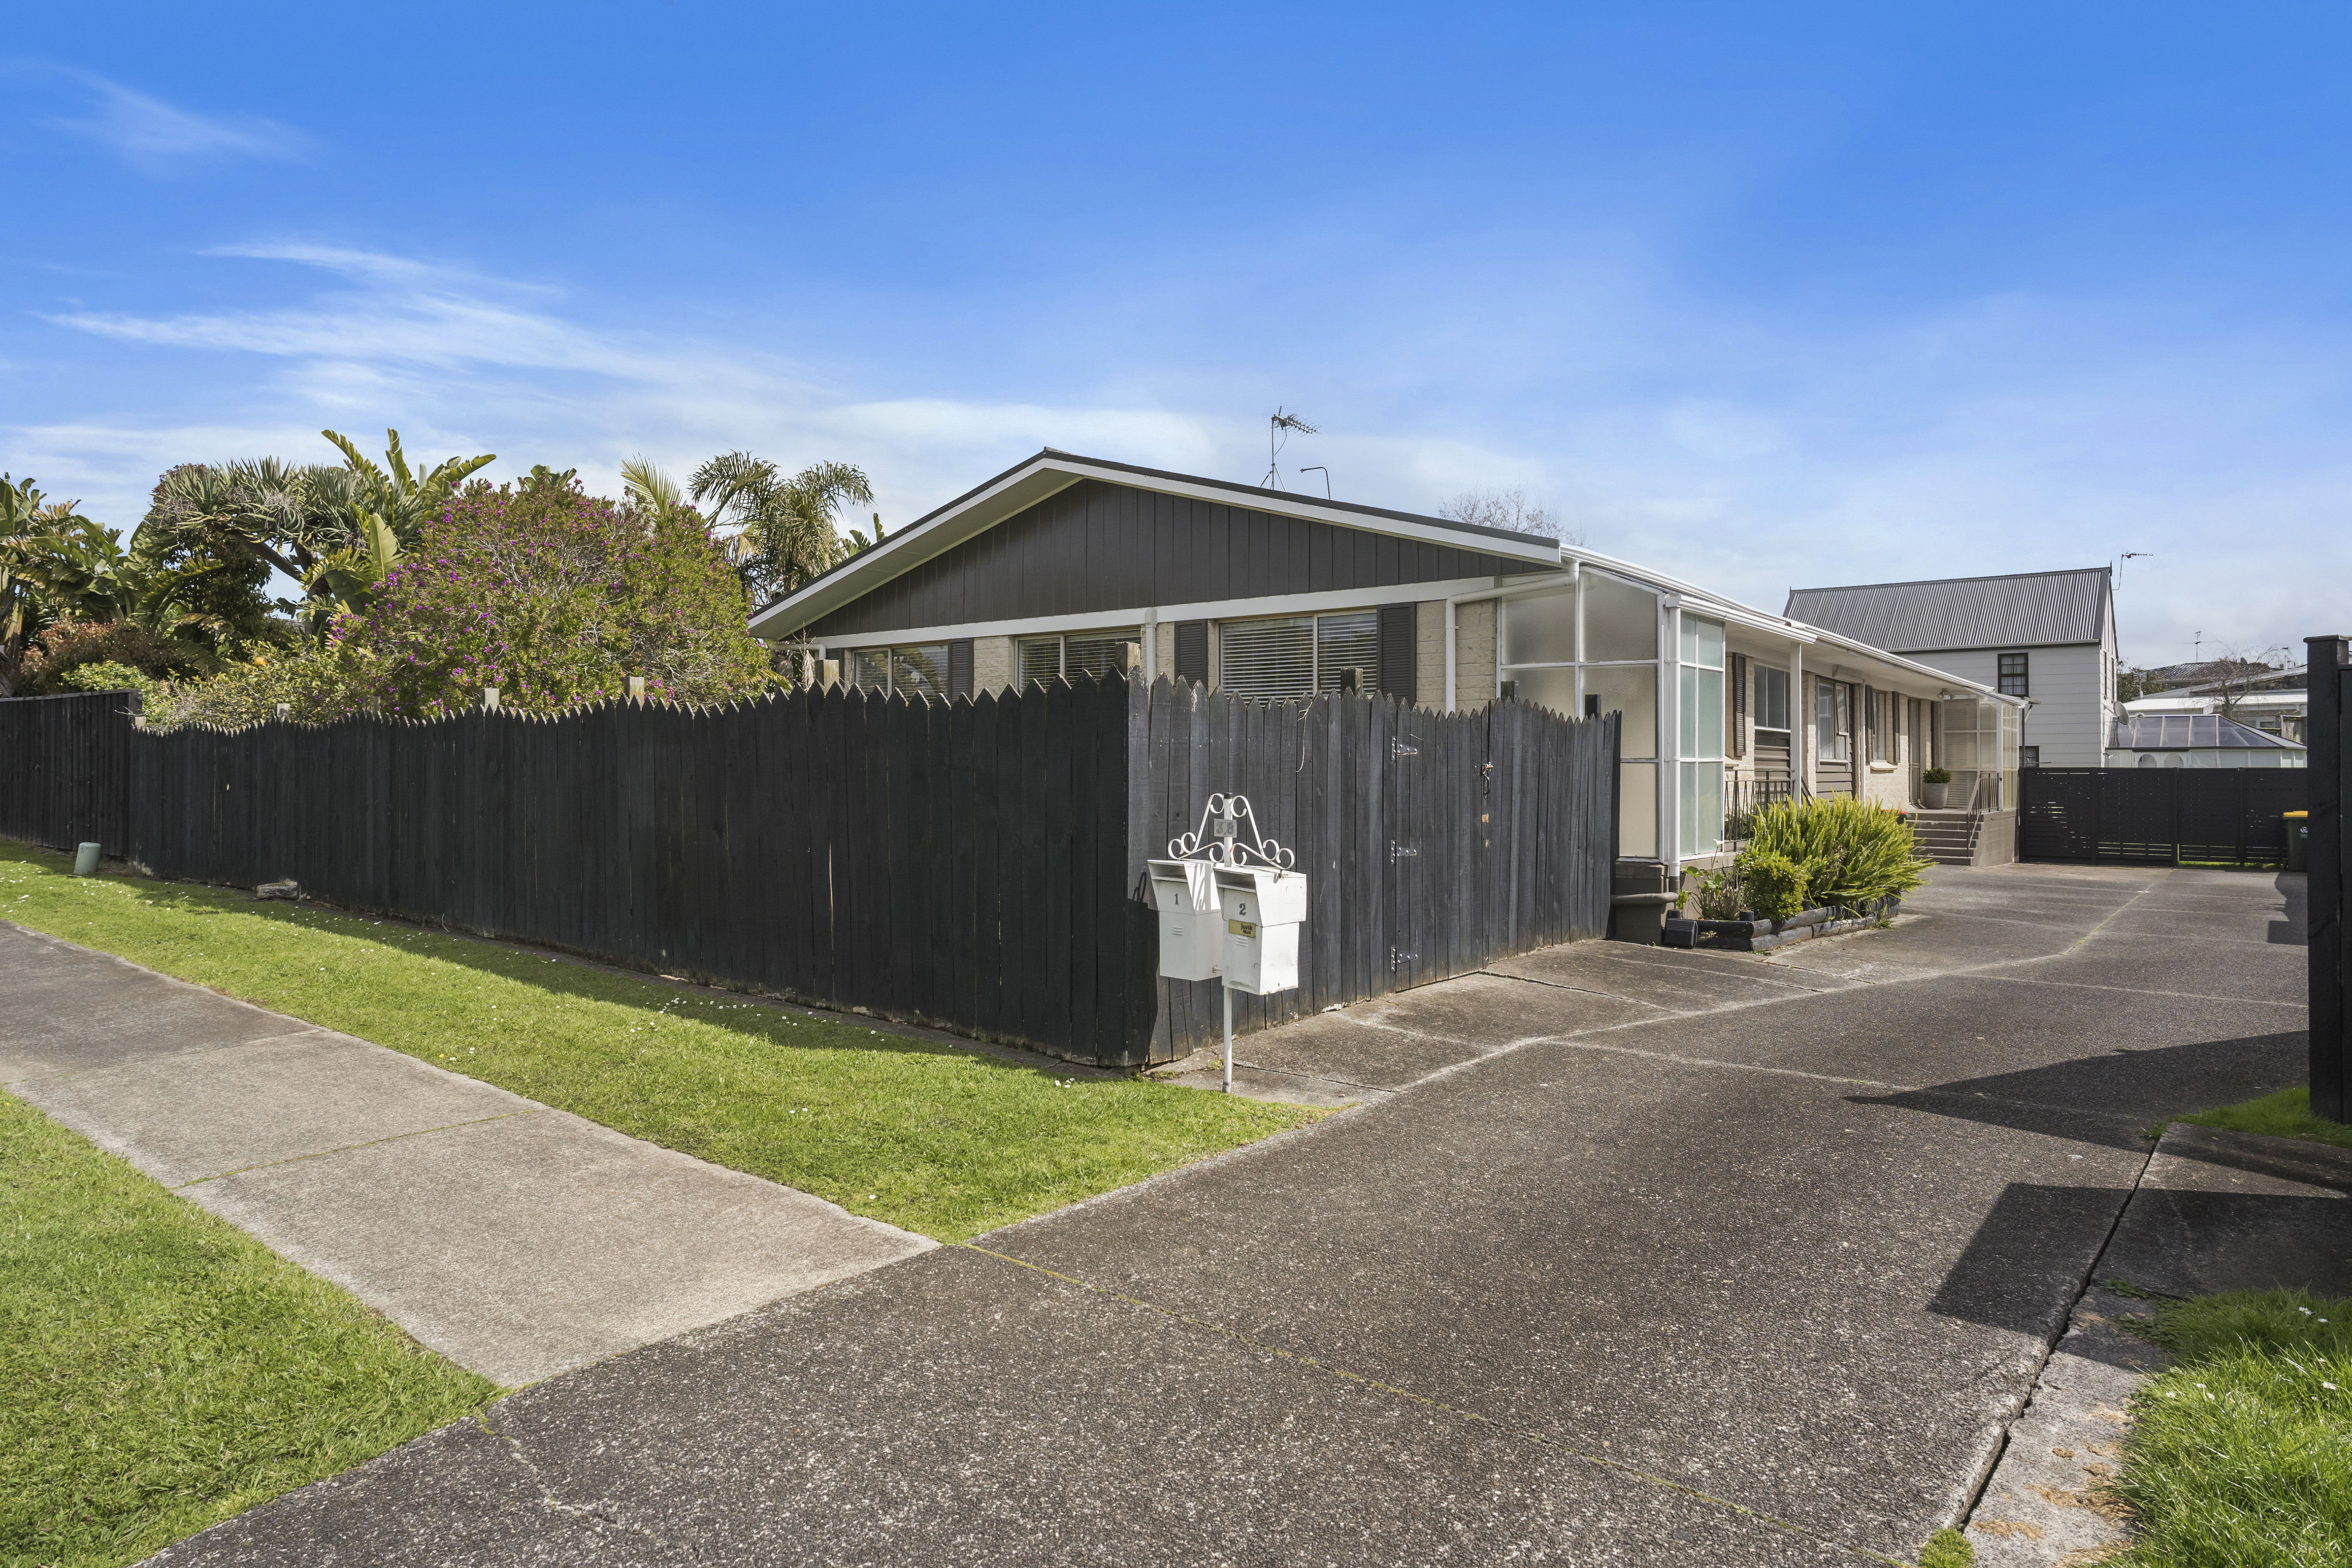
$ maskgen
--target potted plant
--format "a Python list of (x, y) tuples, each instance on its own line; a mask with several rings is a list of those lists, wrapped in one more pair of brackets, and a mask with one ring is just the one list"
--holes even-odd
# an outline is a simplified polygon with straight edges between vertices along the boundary
[(1921, 775), (1922, 805), (1928, 809), (1946, 809), (1951, 778), (1950, 770), (1940, 767), (1933, 767), (1924, 771)]

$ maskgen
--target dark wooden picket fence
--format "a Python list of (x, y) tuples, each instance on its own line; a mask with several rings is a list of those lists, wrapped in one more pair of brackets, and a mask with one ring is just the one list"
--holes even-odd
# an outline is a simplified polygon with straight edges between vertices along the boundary
[[(1581, 722), (1514, 701), (1446, 716), (1376, 697), (1325, 695), (1304, 700), (1255, 701), (1160, 680), (1151, 689), (1139, 733), (1148, 755), (1129, 768), (1139, 781), (1129, 847), (1131, 879), (1179, 833), (1199, 827), (1208, 795), (1234, 790), (1248, 796), (1260, 828), (1292, 850), (1309, 880), (1298, 989), (1271, 996), (1234, 998), (1237, 1033), (1479, 968), (1494, 958), (1607, 931), (1615, 849), (1616, 717)], [(1161, 981), (1154, 1060), (1212, 1045), (1223, 1030), (1217, 983)]]
[(1615, 721), (1575, 721), (1513, 703), (1443, 717), (1367, 694), (1267, 704), (1112, 679), (943, 702), (852, 691), (781, 695), (719, 710), (617, 703), (553, 718), (481, 712), (426, 723), (372, 718), (238, 731), (138, 731), (122, 693), (37, 718), (31, 703), (0, 702), (0, 820), (11, 835), (61, 847), (89, 837), (159, 876), (249, 887), (289, 878), (328, 902), (595, 955), (663, 973), (937, 1026), (1076, 1059), (1129, 1066), (1172, 1058), (1213, 1038), (1213, 987), (1160, 982), (1142, 863), (1197, 820), (1209, 792), (1237, 789), (1313, 879), (1300, 991), (1275, 999), (1237, 998), (1237, 1029), (1471, 970), (1495, 956), (1606, 931), (1614, 841)]
[(0, 836), (69, 850), (80, 842), (99, 842), (108, 854), (119, 854), (128, 837), (126, 814), (133, 754), (132, 693), (117, 691), (0, 700)]
[(2021, 769), (2020, 858), (2152, 864), (2281, 864), (2285, 856), (2284, 812), (2304, 809), (2309, 794), (2308, 771), (2304, 769), (2068, 768)]

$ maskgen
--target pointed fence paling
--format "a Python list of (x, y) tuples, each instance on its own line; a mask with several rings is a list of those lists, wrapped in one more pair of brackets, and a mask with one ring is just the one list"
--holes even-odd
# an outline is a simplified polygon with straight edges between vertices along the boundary
[(89, 837), (159, 876), (241, 886), (292, 879), (310, 895), (345, 907), (562, 949), (664, 973), (904, 1019), (1110, 1066), (1165, 1061), (1212, 1043), (1217, 999), (1211, 983), (1160, 982), (1142, 862), (1194, 823), (1210, 791), (1238, 790), (1312, 879), (1299, 991), (1235, 1000), (1241, 1031), (1475, 969), (1497, 956), (1606, 931), (1614, 839), (1615, 720), (1576, 721), (1514, 702), (1444, 716), (1368, 694), (1265, 702), (1113, 677), (944, 701), (834, 688), (706, 710), (619, 700), (550, 717), (500, 710), (424, 721), (366, 716), (321, 726), (274, 722), (240, 731), (137, 729), (122, 693), (51, 710), (0, 701), (0, 832), (62, 847)]

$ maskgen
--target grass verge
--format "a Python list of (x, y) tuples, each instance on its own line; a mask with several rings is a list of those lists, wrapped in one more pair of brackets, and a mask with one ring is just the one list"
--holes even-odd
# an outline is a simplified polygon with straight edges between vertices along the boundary
[(494, 1385), (425, 1350), (336, 1287), (314, 1277), (8, 1095), (0, 1092), (0, 1563), (15, 1566), (122, 1564), (271, 1497), (341, 1470), (483, 1405)]
[(2343, 1568), (2352, 1565), (2352, 1299), (2330, 1300), (2293, 1290), (2235, 1293), (2162, 1304), (2147, 1333), (2177, 1359), (2134, 1398), (2134, 1419), (2116, 1490), (2136, 1515), (2134, 1544), (2114, 1563), (2136, 1568)]
[(2352, 1125), (2321, 1119), (2311, 1111), (2308, 1086), (2297, 1086), (2239, 1103), (2173, 1118), (2151, 1130), (2159, 1136), (2163, 1126), (2174, 1121), (2352, 1148)]
[(66, 857), (0, 845), (0, 917), (446, 1067), (666, 1147), (814, 1194), (859, 1213), (952, 1242), (1313, 1120), (1320, 1113), (1127, 1078), (1064, 1077), (990, 1056), (593, 970), (532, 952), (192, 885), (121, 877), (72, 878)]

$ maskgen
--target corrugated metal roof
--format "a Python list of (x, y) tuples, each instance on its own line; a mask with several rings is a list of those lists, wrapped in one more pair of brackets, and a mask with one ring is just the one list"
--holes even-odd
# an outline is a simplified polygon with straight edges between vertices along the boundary
[(1785, 616), (1897, 653), (2102, 642), (2111, 584), (2108, 567), (1998, 576), (1791, 590)]
[(2110, 749), (2138, 751), (2204, 749), (2305, 749), (2294, 743), (2218, 715), (2189, 714), (2148, 714), (2118, 719), (2112, 725)]

